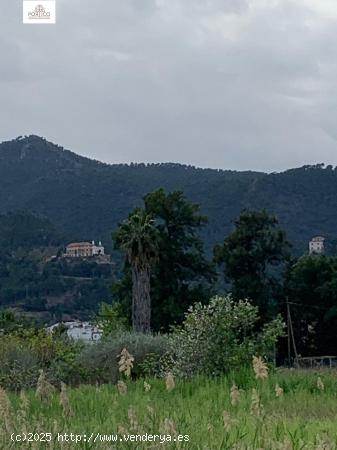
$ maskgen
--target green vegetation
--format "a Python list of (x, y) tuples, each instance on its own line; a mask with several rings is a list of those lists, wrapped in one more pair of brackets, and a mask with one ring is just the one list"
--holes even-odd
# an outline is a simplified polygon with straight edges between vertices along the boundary
[(191, 202), (187, 199), (183, 192), (175, 191), (166, 194), (162, 188), (146, 195), (144, 199), (144, 210), (154, 217), (160, 238), (159, 245), (158, 259), (153, 269), (152, 284), (153, 288), (151, 294), (153, 309), (153, 318), (152, 325), (154, 330), (168, 330), (170, 326), (176, 323), (181, 323), (189, 306), (198, 301), (205, 303), (209, 300), (213, 291), (212, 284), (216, 278), (212, 263), (205, 258), (204, 243), (200, 237), (202, 230), (206, 225), (208, 221), (207, 217), (201, 215), (199, 205)]
[[(259, 328), (279, 312), (287, 320), (286, 302), (291, 309), (297, 353), (303, 356), (322, 354), (337, 354), (334, 336), (336, 323), (337, 258), (333, 256), (304, 256), (298, 259), (290, 259), (288, 242), (275, 217), (265, 211), (244, 210), (235, 222), (235, 228), (215, 250), (215, 259), (225, 276), (225, 284), (217, 283), (213, 263), (204, 256), (203, 243), (198, 233), (207, 221), (200, 213), (198, 206), (188, 201), (183, 193), (176, 191), (169, 193), (160, 190), (146, 195), (143, 209), (137, 208), (114, 234), (116, 246), (123, 249), (124, 269), (119, 280), (115, 281), (111, 266), (81, 259), (49, 258), (53, 254), (62, 254), (61, 236), (47, 219), (25, 212), (11, 213), (0, 217), (0, 237), (4, 250), (0, 255), (0, 306), (10, 307), (39, 323), (53, 323), (71, 317), (101, 321), (105, 336), (116, 330), (127, 329), (132, 323), (132, 266), (134, 270), (135, 287), (133, 323), (139, 322), (135, 331), (149, 331), (150, 317), (152, 331), (168, 332), (173, 325), (181, 324), (189, 307), (197, 302), (207, 305), (214, 292), (232, 293), (233, 299), (246, 298), (259, 308)], [(277, 346), (277, 360), (282, 363), (288, 358), (285, 339)], [(146, 314), (141, 317), (139, 313), (145, 304)], [(292, 347), (290, 357), (296, 356)]]
[(60, 246), (65, 238), (54, 226), (49, 220), (44, 217), (33, 214), (26, 211), (17, 211), (15, 212), (10, 212), (7, 214), (0, 215), (0, 245), (3, 253), (12, 252), (18, 250), (30, 250), (35, 248), (48, 247), (56, 247)]
[[(336, 375), (334, 371), (305, 372), (289, 370), (269, 370), (262, 357), (251, 356), (255, 354), (268, 354), (283, 328), (278, 321), (265, 326), (259, 334), (253, 331), (257, 316), (256, 308), (244, 302), (235, 303), (230, 299), (215, 298), (208, 306), (196, 305), (187, 315), (184, 324), (168, 336), (132, 333), (116, 331), (100, 342), (86, 346), (75, 344), (65, 337), (61, 327), (50, 335), (43, 331), (19, 326), (15, 330), (8, 328), (1, 338), (0, 355), (0, 385), (7, 390), (0, 389), (0, 448), (6, 450), (17, 448), (38, 449), (54, 449), (75, 448), (74, 441), (67, 444), (58, 441), (58, 434), (78, 434), (78, 448), (108, 450), (116, 447), (100, 439), (95, 443), (84, 442), (84, 435), (118, 435), (118, 439), (133, 435), (158, 434), (167, 441), (164, 448), (197, 450), (212, 449), (242, 450), (273, 449), (310, 450), (334, 449), (337, 443), (336, 421), (337, 413)], [(153, 445), (118, 441), (118, 448), (143, 450)], [(12, 434), (21, 436), (31, 432), (32, 443), (16, 444), (10, 440)], [(12, 315), (2, 314), (2, 325), (16, 323)], [(179, 442), (172, 441), (182, 434), (187, 439)], [(53, 442), (33, 441), (42, 438)], [(185, 376), (176, 378), (173, 373)]]
[(291, 303), (291, 307), (298, 353), (304, 355), (336, 354), (337, 303), (337, 258), (324, 255), (317, 255), (313, 256), (304, 256), (298, 259), (289, 270), (289, 277), (286, 285), (287, 289), (288, 298)]
[[(95, 443), (62, 444), (55, 442), (58, 433), (72, 433), (80, 435), (111, 435), (119, 433), (119, 438), (129, 434), (142, 435), (146, 433), (168, 435), (173, 439), (179, 434), (188, 436), (189, 442), (158, 444), (117, 443), (120, 449), (141, 449), (158, 448), (200, 450), (208, 449), (225, 450), (255, 450), (259, 449), (272, 450), (282, 449), (301, 450), (335, 449), (337, 444), (336, 418), (337, 414), (336, 374), (331, 372), (308, 373), (284, 371), (273, 372), (266, 380), (255, 380), (251, 370), (247, 369), (214, 379), (197, 377), (189, 381), (175, 380), (175, 387), (167, 391), (164, 380), (147, 378), (144, 389), (144, 379), (126, 382), (127, 390), (123, 396), (114, 385), (84, 386), (59, 393), (55, 392), (41, 400), (35, 396), (34, 391), (29, 391), (23, 396), (9, 395), (11, 404), (2, 409), (1, 434), (2, 450), (18, 448), (37, 449), (54, 449), (69, 448), (109, 450), (115, 448), (113, 444), (99, 441)], [(11, 431), (22, 434), (24, 430), (36, 433), (52, 432), (53, 444), (36, 443), (31, 445), (15, 444), (10, 442)], [(1, 406), (5, 404), (2, 393)]]
[(218, 264), (223, 264), (226, 281), (231, 283), (231, 291), (235, 299), (247, 298), (257, 305), (263, 317), (269, 317), (275, 314), (275, 306), (280, 298), (284, 280), (285, 264), (290, 256), (290, 246), (283, 231), (279, 228), (277, 219), (266, 211), (255, 211), (243, 210), (240, 215), (235, 221), (235, 230), (226, 237), (222, 246), (215, 246), (215, 258)]
[(119, 227), (118, 232), (114, 235), (114, 240), (117, 248), (124, 250), (127, 254), (128, 261), (131, 267), (132, 279), (132, 323), (134, 331), (149, 333), (151, 329), (151, 307), (150, 288), (151, 270), (154, 263), (158, 256), (159, 242), (159, 234), (152, 217), (144, 211), (137, 210), (130, 214), (128, 220), (123, 222)]
[(163, 372), (162, 362), (167, 360), (165, 359), (169, 349), (168, 344), (168, 337), (165, 335), (156, 335), (127, 332), (122, 332), (113, 335), (106, 339), (98, 343), (83, 348), (79, 355), (78, 362), (81, 367), (89, 369), (96, 376), (90, 380), (100, 383), (116, 382), (121, 379), (121, 375), (119, 371), (118, 362), (121, 353), (123, 349), (127, 349), (133, 357), (132, 377), (135, 379), (146, 375), (151, 376), (155, 375), (161, 376)]
[(128, 330), (128, 323), (127, 318), (123, 316), (120, 303), (115, 303), (110, 305), (104, 302), (100, 304), (99, 309), (94, 321), (102, 330), (104, 337), (111, 335), (119, 331)]
[(65, 337), (62, 333), (53, 335), (48, 333), (42, 329), (19, 326), (15, 331), (7, 332), (0, 337), (0, 385), (6, 389), (18, 391), (36, 386), (39, 370), (43, 369), (54, 383), (65, 382), (75, 384), (82, 382), (87, 382), (92, 374), (78, 363), (78, 356), (84, 347), (71, 341)]
[[(151, 266), (150, 286), (151, 308), (151, 330), (167, 332), (172, 325), (181, 323), (188, 308), (195, 302), (207, 303), (214, 293), (231, 292), (234, 299), (246, 297), (259, 307), (262, 320), (270, 319), (280, 312), (286, 320), (286, 298), (292, 311), (294, 328), (299, 354), (336, 353), (333, 335), (335, 324), (335, 222), (331, 206), (337, 184), (337, 172), (330, 167), (309, 166), (279, 174), (238, 173), (226, 171), (203, 170), (175, 165), (126, 165), (110, 166), (83, 158), (34, 136), (0, 144), (0, 203), (3, 211), (24, 208), (39, 212), (45, 216), (24, 212), (18, 212), (0, 215), (0, 306), (22, 312), (41, 323), (50, 323), (71, 318), (88, 319), (97, 312), (102, 301), (112, 307), (117, 301), (121, 319), (129, 325), (132, 317), (132, 288), (131, 263), (119, 252), (114, 252), (113, 259), (117, 262), (116, 269), (86, 261), (49, 260), (51, 255), (61, 253), (66, 243), (73, 239), (89, 239), (100, 236), (112, 249), (111, 230), (118, 231), (117, 224), (122, 222), (135, 207), (140, 209), (143, 195), (144, 202), (141, 210), (152, 217), (159, 235), (157, 260)], [(322, 233), (330, 239), (327, 249), (330, 256), (323, 265), (307, 258), (307, 267), (303, 268), (303, 261), (289, 261), (289, 247), (283, 230), (287, 231), (295, 253), (314, 234)], [(213, 244), (217, 244), (216, 260), (223, 265), (217, 278), (211, 260)], [(285, 348), (279, 350), (280, 360), (284, 360)], [(256, 207), (241, 213), (242, 207)], [(315, 278), (315, 271), (322, 269), (321, 275)], [(259, 210), (263, 205), (269, 212)], [(236, 217), (234, 226), (229, 222)]]
[[(188, 435), (188, 440), (164, 444), (164, 448), (254, 450), (331, 450), (337, 448), (337, 392), (334, 372), (307, 372), (275, 370), (275, 362), (283, 363), (301, 354), (305, 356), (325, 353), (336, 354), (337, 296), (337, 259), (331, 225), (336, 215), (330, 214), (324, 222), (321, 217), (337, 194), (337, 172), (331, 168), (311, 167), (271, 175), (203, 170), (175, 165), (130, 165), (109, 166), (77, 156), (37, 137), (31, 137), (0, 144), (0, 203), (4, 211), (11, 210), (13, 198), (17, 208), (33, 208), (48, 217), (21, 211), (0, 215), (0, 439), (3, 449), (17, 448), (8, 439), (11, 432), (67, 432), (83, 434), (142, 434)], [(72, 239), (112, 238), (115, 248), (116, 271), (110, 264), (100, 264), (93, 258), (61, 258), (65, 244)], [(50, 333), (36, 325), (75, 318), (91, 318), (104, 331), (101, 341), (88, 344), (74, 342), (69, 337), (63, 324)], [(330, 238), (327, 254), (294, 257), (302, 242), (320, 231)], [(73, 444), (34, 442), (26, 448), (74, 448)], [(119, 448), (162, 448), (163, 444), (148, 446), (119, 442)], [(295, 254), (291, 255), (291, 248), (283, 227), (295, 243)], [(78, 447), (91, 450), (96, 446), (87, 440)], [(111, 450), (117, 447), (100, 443), (98, 448)], [(296, 199), (296, 214), (292, 212), (291, 195)], [(285, 341), (285, 322), (291, 332)], [(234, 227), (230, 228), (229, 221), (235, 217)], [(326, 189), (323, 197), (318, 195), (320, 189)]]
[(264, 174), (203, 169), (175, 164), (128, 164), (108, 165), (79, 156), (37, 136), (30, 136), (0, 144), (0, 213), (21, 209), (34, 211), (47, 217), (74, 240), (82, 237), (87, 239), (102, 238), (103, 244), (111, 250), (111, 231), (128, 216), (129, 212), (141, 205), (143, 196), (162, 187), (167, 191), (178, 190), (184, 191), (190, 200), (201, 204), (202, 212), (210, 218), (210, 225), (204, 233), (209, 249), (223, 237), (223, 233), (230, 230), (232, 218), (238, 214), (243, 205), (243, 198), (251, 183)]
[(0, 253), (0, 307), (11, 307), (43, 323), (47, 323), (53, 320), (61, 320), (65, 314), (75, 314), (80, 318), (89, 318), (103, 300), (109, 300), (111, 296), (111, 287), (113, 276), (111, 266), (84, 260), (72, 261), (59, 258), (51, 258), (52, 254), (60, 257), (67, 239), (45, 218), (24, 211), (0, 215), (0, 243), (2, 251)]
[[(16, 328), (5, 326), (1, 339), (0, 356), (0, 386), (13, 390), (32, 387), (36, 384), (38, 369), (43, 369), (50, 380), (75, 385), (82, 383), (100, 383), (115, 382), (119, 380), (118, 358), (124, 348), (133, 355), (133, 368), (131, 373), (134, 378), (146, 375), (151, 376), (161, 376), (169, 372), (182, 377), (189, 377), (202, 374), (212, 376), (227, 373), (234, 369), (249, 365), (253, 356), (257, 354), (268, 357), (273, 356), (273, 349), (283, 330), (283, 324), (280, 317), (258, 329), (258, 309), (247, 302), (240, 301), (236, 303), (230, 298), (215, 297), (208, 305), (195, 304), (188, 312), (182, 325), (173, 329), (169, 335), (154, 335), (124, 331), (116, 328), (110, 335), (104, 337), (101, 341), (87, 345), (75, 343), (68, 338), (63, 328), (56, 328), (51, 335), (44, 330), (20, 326)], [(5, 324), (12, 324), (14, 318), (5, 314)]]
[(244, 207), (259, 210), (264, 208), (279, 218), (280, 225), (286, 231), (297, 253), (307, 251), (307, 241), (315, 235), (322, 234), (331, 240), (336, 238), (337, 216), (335, 202), (337, 195), (337, 171), (330, 166), (324, 169), (322, 165), (308, 166), (279, 173), (235, 172), (237, 171), (203, 169), (175, 164), (132, 164), (108, 165), (79, 156), (36, 136), (32, 136), (2, 143), (0, 147), (0, 213), (19, 209), (30, 210), (44, 215), (74, 239), (81, 237), (88, 239), (101, 237), (105, 245), (111, 245), (110, 232), (136, 207), (140, 206), (143, 198), (147, 193), (162, 188), (169, 192), (173, 190), (183, 191), (189, 200), (200, 205), (201, 213), (210, 219), (202, 234), (207, 248), (210, 253), (214, 245), (222, 241), (232, 228), (232, 221)]
[(169, 339), (170, 345), (169, 349), (171, 364), (170, 370), (182, 377), (204, 374), (211, 376), (222, 374), (249, 365), (252, 358), (255, 354), (263, 355), (272, 360), (276, 342), (283, 334), (284, 324), (279, 316), (262, 327), (256, 326), (259, 320), (258, 309), (245, 301), (234, 302), (232, 298), (228, 297), (216, 297), (210, 300), (209, 304), (205, 305), (198, 303), (189, 309), (182, 325), (174, 329)]
[[(123, 306), (126, 316), (130, 310), (132, 286), (139, 286), (139, 277), (135, 269), (140, 260), (140, 256), (144, 254), (147, 271), (146, 284), (149, 283), (151, 273), (151, 288), (149, 292), (151, 297), (151, 328), (156, 331), (167, 331), (171, 325), (181, 322), (188, 307), (197, 301), (205, 302), (209, 300), (212, 291), (211, 282), (215, 280), (215, 275), (211, 263), (205, 258), (203, 244), (198, 233), (200, 229), (208, 220), (200, 214), (198, 206), (188, 201), (182, 192), (175, 191), (167, 194), (161, 189), (145, 196), (143, 210), (137, 209), (131, 213), (127, 222), (121, 224), (115, 236), (116, 247), (120, 247), (121, 235), (125, 237), (122, 241), (127, 244), (127, 257), (122, 278), (113, 286), (114, 299)], [(138, 217), (143, 217), (151, 218), (151, 228), (147, 226), (145, 235), (143, 229), (137, 230), (134, 224), (139, 222)], [(145, 285), (144, 289), (146, 293), (150, 286)], [(147, 242), (149, 255), (145, 253)], [(149, 263), (151, 259), (151, 271), (149, 271)]]

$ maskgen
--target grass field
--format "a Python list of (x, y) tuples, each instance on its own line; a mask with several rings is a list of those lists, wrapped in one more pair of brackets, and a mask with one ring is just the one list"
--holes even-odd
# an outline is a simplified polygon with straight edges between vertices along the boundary
[[(245, 371), (216, 379), (197, 378), (191, 381), (175, 380), (175, 388), (167, 390), (165, 380), (155, 379), (148, 380), (147, 392), (144, 387), (144, 380), (127, 381), (127, 393), (121, 394), (115, 385), (87, 386), (67, 390), (68, 396), (64, 393), (60, 404), (60, 392), (55, 392), (45, 401), (38, 399), (33, 391), (23, 395), (8, 394), (10, 405), (3, 392), (0, 401), (1, 433), (1, 449), (23, 448), (42, 449), (190, 449), (194, 450), (247, 449), (283, 450), (298, 449), (337, 449), (337, 373), (331, 371), (321, 372), (301, 372), (284, 370), (271, 373), (266, 380), (256, 380), (251, 372)], [(113, 435), (119, 433), (118, 440), (125, 434), (141, 435), (150, 434), (161, 434), (161, 438), (170, 435), (173, 442), (102, 442), (103, 438), (96, 435)], [(31, 433), (32, 442), (16, 443), (10, 440), (12, 432), (23, 437), (23, 433)], [(58, 442), (58, 433), (78, 434), (77, 442)], [(50, 437), (40, 433), (52, 433), (51, 442), (41, 442), (42, 437), (49, 441)], [(234, 383), (243, 391), (231, 390)], [(276, 397), (275, 387), (278, 383), (280, 388)]]

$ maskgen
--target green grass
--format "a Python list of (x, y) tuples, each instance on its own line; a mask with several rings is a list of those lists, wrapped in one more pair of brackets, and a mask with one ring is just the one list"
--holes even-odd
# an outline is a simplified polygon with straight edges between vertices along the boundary
[[(106, 385), (98, 387), (84, 386), (69, 390), (70, 403), (73, 410), (73, 416), (67, 418), (63, 417), (59, 393), (55, 393), (47, 402), (42, 402), (37, 399), (34, 392), (28, 392), (29, 408), (26, 421), (19, 420), (21, 405), (19, 396), (14, 394), (9, 395), (12, 406), (12, 416), (8, 422), (8, 431), (1, 430), (2, 449), (8, 450), (13, 448), (32, 449), (95, 449), (100, 450), (111, 449), (189, 449), (196, 450), (247, 449), (282, 450), (319, 449), (337, 449), (337, 373), (330, 371), (321, 372), (289, 371), (273, 372), (266, 381), (256, 381), (248, 370), (216, 379), (198, 378), (191, 381), (177, 380), (175, 389), (170, 392), (166, 390), (164, 381), (156, 379), (146, 381), (152, 386), (150, 392), (144, 392), (143, 380), (128, 381), (128, 393), (124, 396), (119, 394), (116, 386)], [(117, 443), (119, 445), (88, 442), (62, 444), (54, 441), (46, 445), (40, 442), (33, 444), (15, 444), (9, 440), (11, 432), (23, 433), (24, 429), (31, 433), (52, 432), (55, 439), (58, 432), (80, 434), (115, 434), (121, 427), (131, 434), (164, 434), (170, 427), (162, 425), (167, 418), (175, 427), (178, 434), (189, 436), (189, 441), (163, 444)], [(260, 418), (250, 414), (252, 388), (258, 389), (263, 406), (263, 412)], [(230, 389), (234, 381), (243, 390), (242, 399), (238, 406), (232, 406), (230, 400)], [(227, 433), (224, 428), (223, 417), (223, 411), (229, 412), (233, 423)], [(275, 386), (277, 382), (284, 390), (284, 395), (278, 399), (275, 395)], [(317, 389), (317, 378), (319, 374), (324, 384), (324, 391)], [(130, 407), (134, 412), (130, 418)]]

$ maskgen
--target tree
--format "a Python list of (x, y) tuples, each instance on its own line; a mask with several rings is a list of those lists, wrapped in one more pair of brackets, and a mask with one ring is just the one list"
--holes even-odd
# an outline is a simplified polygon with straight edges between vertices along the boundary
[(216, 276), (211, 263), (205, 258), (203, 244), (198, 232), (207, 224), (207, 218), (201, 214), (199, 205), (189, 202), (181, 191), (174, 191), (166, 194), (162, 188), (146, 195), (144, 199), (146, 212), (154, 216), (161, 239), (158, 262), (153, 273), (152, 290), (153, 306), (153, 325), (156, 330), (162, 329), (167, 330), (170, 325), (181, 322), (188, 307), (198, 301), (203, 303), (209, 300), (212, 294), (211, 285)]
[(272, 358), (274, 347), (279, 337), (283, 335), (284, 324), (280, 316), (258, 328), (259, 315), (257, 307), (244, 300), (233, 301), (231, 295), (224, 297), (215, 296), (207, 306), (197, 303), (190, 308), (181, 326), (175, 328), (169, 339), (169, 352), (173, 365), (172, 370), (181, 376), (191, 376), (199, 374), (210, 375), (217, 375), (250, 365), (253, 356), (257, 355)]
[(260, 211), (243, 210), (235, 223), (235, 229), (224, 241), (223, 245), (215, 247), (215, 260), (219, 265), (223, 264), (225, 280), (231, 284), (231, 289), (235, 299), (244, 298), (249, 299), (258, 306), (262, 317), (265, 318), (272, 313), (283, 282), (283, 273), (290, 254), (290, 246), (283, 231), (279, 229), (277, 219), (264, 210)]
[(111, 305), (106, 303), (101, 303), (99, 307), (99, 311), (94, 318), (94, 322), (102, 329), (104, 337), (113, 334), (113, 333), (127, 330), (127, 319), (121, 315), (121, 306), (118, 302)]
[[(215, 272), (211, 263), (206, 259), (204, 254), (203, 243), (199, 236), (199, 231), (207, 222), (207, 218), (200, 214), (199, 206), (188, 201), (182, 192), (176, 191), (167, 194), (162, 188), (146, 195), (144, 199), (146, 213), (151, 215), (155, 220), (155, 224), (159, 234), (157, 261), (152, 271), (151, 282), (152, 317), (152, 328), (157, 331), (166, 330), (173, 324), (181, 323), (189, 306), (198, 301), (205, 303), (212, 296), (212, 282), (215, 278)], [(129, 309), (131, 298), (132, 279), (131, 274), (131, 264), (126, 260), (122, 277), (119, 282), (114, 285), (113, 289), (115, 300), (123, 304), (124, 315), (130, 314)]]
[(12, 311), (8, 309), (3, 309), (5, 310), (0, 310), (0, 335), (8, 333), (13, 331), (17, 329), (20, 325), (20, 323), (16, 317), (13, 311)]
[(291, 268), (289, 272), (286, 285), (293, 323), (296, 344), (298, 353), (304, 356), (314, 356), (326, 354), (336, 354), (337, 350), (336, 339), (337, 315), (337, 258), (324, 255), (314, 255), (300, 257)]
[(158, 257), (158, 251), (159, 235), (152, 216), (143, 210), (138, 209), (131, 213), (126, 221), (121, 224), (114, 236), (115, 247), (125, 251), (129, 262), (131, 266), (132, 280), (132, 322), (134, 331), (148, 333), (150, 329), (151, 312), (150, 283), (151, 269)]

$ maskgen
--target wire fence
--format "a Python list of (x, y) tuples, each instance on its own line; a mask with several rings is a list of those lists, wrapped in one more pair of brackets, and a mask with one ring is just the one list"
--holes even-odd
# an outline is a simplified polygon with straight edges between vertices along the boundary
[(294, 368), (307, 369), (330, 368), (337, 368), (337, 357), (335, 356), (320, 356), (316, 357), (298, 357), (294, 359)]

